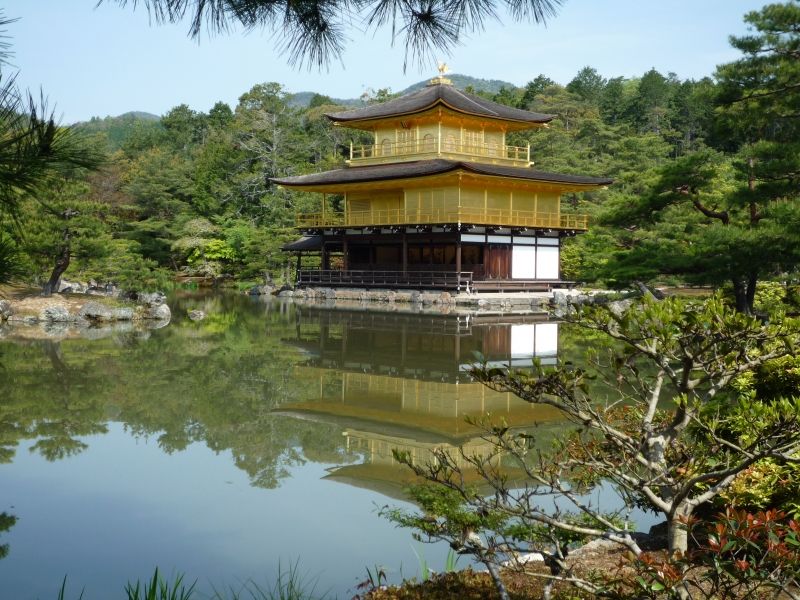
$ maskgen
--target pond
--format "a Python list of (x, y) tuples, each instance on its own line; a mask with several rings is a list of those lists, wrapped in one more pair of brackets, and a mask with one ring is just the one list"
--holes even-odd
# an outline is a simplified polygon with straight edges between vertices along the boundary
[[(204, 593), (237, 587), (249, 579), (267, 588), (279, 568), (293, 565), (322, 592), (349, 599), (368, 568), (383, 564), (394, 581), (418, 574), (422, 560), (436, 570), (443, 566), (448, 547), (423, 546), (375, 513), (380, 506), (404, 504), (403, 491), (410, 474), (392, 458), (392, 448), (404, 450), (424, 462), (433, 448), (467, 446), (479, 453), (485, 444), (465, 418), (490, 412), (518, 428), (539, 424), (543, 438), (559, 431), (558, 414), (472, 382), (466, 372), (476, 351), (499, 364), (530, 364), (534, 354), (547, 364), (584, 351), (574, 335), (565, 346), (563, 326), (527, 316), (451, 316), (324, 309), (243, 296), (183, 294), (170, 299), (174, 317), (170, 326), (151, 331), (121, 331), (58, 341), (33, 335), (0, 341), (0, 511), (18, 518), (0, 537), (9, 552), (0, 562), (1, 597), (19, 600), (55, 598), (65, 575), (70, 598), (84, 590), (84, 600), (120, 597), (126, 581), (149, 577), (156, 566), (168, 574), (182, 573)], [(194, 307), (206, 311), (207, 319), (194, 323), (184, 316)]]

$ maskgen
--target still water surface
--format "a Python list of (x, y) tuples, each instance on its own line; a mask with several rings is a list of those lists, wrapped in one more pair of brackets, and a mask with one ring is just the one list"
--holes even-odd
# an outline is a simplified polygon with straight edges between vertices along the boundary
[[(168, 327), (148, 332), (119, 332), (94, 339), (0, 339), (0, 511), (16, 516), (19, 521), (0, 536), (9, 553), (0, 562), (0, 599), (54, 599), (64, 575), (75, 598), (84, 587), (84, 600), (120, 597), (126, 581), (149, 576), (155, 566), (168, 573), (182, 573), (203, 592), (238, 586), (249, 578), (266, 587), (279, 568), (299, 560), (300, 571), (317, 581), (317, 589), (348, 599), (367, 568), (384, 564), (394, 580), (419, 573), (419, 553), (434, 570), (443, 566), (447, 547), (421, 546), (375, 513), (378, 506), (401, 505), (408, 474), (392, 460), (391, 448), (406, 450), (423, 462), (432, 448), (465, 445), (480, 453), (483, 443), (464, 418), (489, 412), (520, 428), (539, 423), (543, 437), (558, 431), (557, 414), (471, 382), (465, 372), (478, 350), (490, 361), (530, 365), (532, 355), (551, 363), (583, 350), (556, 325), (526, 317), (453, 317), (328, 310), (244, 297), (187, 295), (170, 299), (174, 319)], [(183, 316), (192, 308), (205, 309), (208, 318), (195, 324)]]

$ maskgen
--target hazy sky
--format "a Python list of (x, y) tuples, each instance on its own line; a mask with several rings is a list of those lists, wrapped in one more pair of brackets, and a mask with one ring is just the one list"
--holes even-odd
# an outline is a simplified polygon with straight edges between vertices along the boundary
[[(291, 69), (276, 51), (269, 31), (203, 37), (199, 42), (187, 37), (188, 24), (150, 26), (145, 9), (123, 9), (107, 0), (96, 9), (97, 0), (4, 0), (5, 17), (21, 19), (7, 28), (14, 50), (13, 65), (20, 70), (19, 83), (33, 90), (43, 89), (66, 123), (135, 110), (161, 114), (182, 102), (205, 112), (219, 99), (234, 105), (238, 97), (257, 83), (276, 80), (291, 92), (316, 91), (336, 97), (358, 97), (365, 89), (389, 87), (395, 91), (435, 74), (435, 68), (411, 68), (403, 74), (403, 47), (392, 48), (388, 30), (365, 34), (353, 29), (342, 65), (335, 64), (326, 72)], [(637, 76), (654, 67), (663, 73), (675, 72), (682, 78), (698, 78), (712, 73), (716, 65), (738, 57), (728, 44), (728, 35), (746, 32), (742, 17), (747, 11), (759, 9), (765, 2), (752, 0), (568, 0), (547, 27), (528, 24), (492, 23), (485, 32), (468, 37), (446, 60), (454, 72), (524, 84), (540, 73), (566, 84), (582, 66), (594, 66), (603, 76)]]

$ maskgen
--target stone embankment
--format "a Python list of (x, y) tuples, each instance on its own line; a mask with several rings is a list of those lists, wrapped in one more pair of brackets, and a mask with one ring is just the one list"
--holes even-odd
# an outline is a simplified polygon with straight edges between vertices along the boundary
[(295, 290), (281, 290), (277, 297), (291, 299), (296, 303), (326, 306), (324, 307), (404, 312), (434, 312), (444, 314), (464, 312), (498, 312), (543, 313), (547, 312), (549, 294), (538, 293), (478, 294), (452, 294), (446, 291), (434, 291), (333, 288), (307, 288)]
[(291, 299), (297, 303), (317, 305), (328, 307), (405, 312), (435, 312), (447, 314), (456, 312), (551, 313), (558, 317), (563, 317), (580, 305), (609, 305), (612, 310), (624, 312), (631, 303), (630, 297), (640, 293), (634, 292), (624, 294), (601, 291), (556, 290), (552, 292), (461, 293), (456, 294), (445, 291), (432, 291), (336, 288), (309, 288), (293, 289), (286, 287), (280, 289), (270, 284), (257, 286), (248, 291), (252, 295), (276, 295), (281, 298)]
[(0, 324), (3, 334), (24, 337), (62, 338), (69, 337), (97, 337), (86, 332), (102, 328), (120, 330), (140, 328), (151, 329), (163, 327), (170, 322), (171, 312), (162, 293), (128, 293), (111, 296), (108, 292), (88, 294), (84, 291), (79, 293), (55, 294), (49, 297), (32, 296), (9, 300), (0, 300)]

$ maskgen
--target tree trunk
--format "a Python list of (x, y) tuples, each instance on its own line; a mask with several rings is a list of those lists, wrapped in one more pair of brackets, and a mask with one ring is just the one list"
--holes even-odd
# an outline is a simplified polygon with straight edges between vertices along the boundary
[[(686, 524), (693, 511), (693, 507), (689, 505), (684, 504), (678, 506), (670, 516), (669, 514), (667, 523), (668, 529), (667, 535), (669, 556), (674, 558), (678, 552), (682, 556), (686, 555), (688, 548), (688, 530)], [(675, 591), (680, 599), (686, 600), (691, 598), (688, 588), (684, 582), (676, 586)]]
[(747, 286), (747, 291), (746, 298), (749, 310), (749, 314), (754, 314), (754, 302), (757, 283), (758, 279), (758, 275), (756, 271), (751, 271), (748, 277)]
[(484, 560), (483, 562), (489, 572), (499, 596), (501, 600), (510, 600), (510, 598), (503, 582), (496, 564), (495, 564), (490, 560)]
[(758, 272), (754, 270), (750, 272), (747, 276), (741, 276), (732, 278), (733, 289), (737, 312), (751, 315), (754, 311), (754, 302), (758, 279)]
[[(668, 520), (668, 549), (671, 556), (677, 553), (686, 554), (688, 547), (688, 532), (684, 523), (682, 523), (680, 518), (677, 514)], [(690, 516), (691, 512), (682, 516)]]
[(68, 229), (64, 230), (61, 252), (57, 259), (50, 277), (43, 289), (43, 296), (49, 296), (53, 293), (58, 291), (62, 275), (66, 271), (69, 266), (71, 258), (70, 233)]

